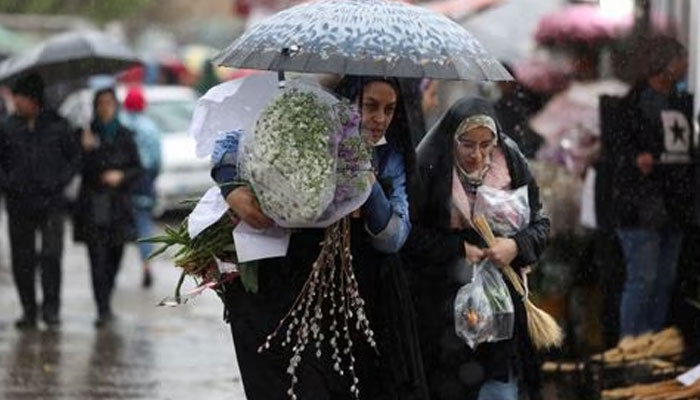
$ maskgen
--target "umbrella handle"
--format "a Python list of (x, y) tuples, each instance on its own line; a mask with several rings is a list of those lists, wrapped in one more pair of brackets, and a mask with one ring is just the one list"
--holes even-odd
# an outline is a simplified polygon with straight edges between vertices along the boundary
[(299, 47), (295, 45), (291, 45), (293, 46), (283, 48), (281, 51), (280, 68), (278, 74), (279, 87), (282, 88), (286, 86), (285, 67), (290, 56), (299, 51)]

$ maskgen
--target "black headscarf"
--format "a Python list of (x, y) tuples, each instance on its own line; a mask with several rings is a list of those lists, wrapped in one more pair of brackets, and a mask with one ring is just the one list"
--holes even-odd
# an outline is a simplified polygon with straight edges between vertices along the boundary
[(454, 166), (454, 134), (464, 120), (469, 117), (477, 115), (485, 115), (491, 117), (496, 123), (498, 131), (498, 145), (502, 146), (505, 140), (494, 109), (489, 102), (481, 98), (463, 98), (453, 105), (438, 121), (417, 147), (417, 162), (420, 180), (424, 185), (420, 192), (422, 195), (417, 200), (415, 217), (419, 218), (424, 224), (437, 228), (443, 228), (449, 225), (450, 217), (450, 204), (452, 185), (452, 173)]
[(387, 130), (386, 135), (387, 142), (403, 155), (405, 162), (405, 166), (407, 178), (407, 188), (409, 204), (413, 205), (413, 200), (417, 185), (416, 161), (415, 148), (410, 131), (409, 119), (407, 117), (407, 99), (401, 88), (399, 80), (395, 78), (369, 77), (359, 76), (345, 76), (337, 85), (335, 91), (337, 95), (348, 99), (353, 102), (361, 98), (364, 89), (369, 83), (376, 82), (383, 82), (388, 84), (397, 92), (397, 107), (392, 120)]
[[(370, 311), (378, 334), (382, 357), (380, 373), (385, 395), (381, 398), (394, 398), (423, 400), (429, 397), (422, 360), (411, 295), (401, 258), (396, 254), (379, 257), (375, 254), (382, 267), (373, 269), (375, 284), (374, 310)], [(397, 107), (386, 134), (388, 145), (403, 155), (407, 181), (407, 191), (410, 207), (412, 207), (416, 185), (415, 160), (415, 153), (409, 130), (409, 121), (406, 117), (406, 96), (402, 91), (399, 82), (392, 78), (382, 78), (347, 76), (340, 81), (335, 93), (352, 101), (360, 100), (365, 86), (373, 82), (384, 82), (393, 87), (397, 94)], [(379, 183), (387, 190), (386, 183), (379, 179)]]

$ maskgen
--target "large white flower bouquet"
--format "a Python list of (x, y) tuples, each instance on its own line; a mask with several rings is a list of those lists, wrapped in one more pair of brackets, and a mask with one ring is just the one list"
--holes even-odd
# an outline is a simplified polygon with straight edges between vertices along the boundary
[(272, 218), (279, 226), (296, 228), (311, 227), (327, 227), (363, 204), (370, 192), (369, 175), (371, 168), (370, 153), (358, 131), (359, 115), (351, 105), (318, 87), (299, 82), (290, 82), (272, 102), (264, 109), (252, 131), (245, 134), (239, 152), (241, 178), (249, 184), (255, 193), (265, 214)]

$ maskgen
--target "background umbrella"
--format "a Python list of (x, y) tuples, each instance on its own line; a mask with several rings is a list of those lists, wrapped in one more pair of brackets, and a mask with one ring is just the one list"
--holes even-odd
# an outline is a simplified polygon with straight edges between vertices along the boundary
[(217, 56), (216, 61), (225, 66), (266, 70), (328, 73), (419, 78), (426, 77), (459, 80), (510, 80), (511, 76), (498, 61), (490, 56), (472, 35), (459, 25), (444, 16), (424, 8), (383, 0), (320, 0), (315, 2), (299, 5), (280, 12), (250, 29)]
[(37, 71), (47, 83), (85, 78), (91, 75), (115, 73), (139, 62), (135, 54), (124, 44), (102, 33), (94, 31), (86, 32), (70, 32), (55, 36), (39, 44), (30, 50), (7, 59), (0, 63), (0, 82), (6, 83), (30, 71)]

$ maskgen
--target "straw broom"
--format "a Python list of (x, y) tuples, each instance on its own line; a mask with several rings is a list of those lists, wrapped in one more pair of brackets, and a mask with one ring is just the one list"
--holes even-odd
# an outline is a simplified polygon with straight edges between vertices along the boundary
[[(535, 348), (541, 350), (560, 346), (563, 338), (561, 329), (553, 317), (537, 307), (529, 298), (529, 294), (527, 285), (523, 283), (520, 277), (510, 266), (500, 268), (518, 293), (523, 299), (526, 311), (529, 334)], [(484, 216), (476, 216), (474, 219), (474, 225), (477, 230), (484, 239), (489, 247), (493, 246), (496, 242), (496, 238), (491, 229), (488, 222)]]

